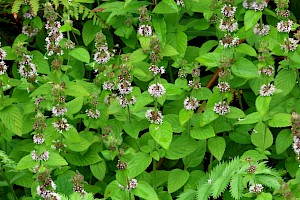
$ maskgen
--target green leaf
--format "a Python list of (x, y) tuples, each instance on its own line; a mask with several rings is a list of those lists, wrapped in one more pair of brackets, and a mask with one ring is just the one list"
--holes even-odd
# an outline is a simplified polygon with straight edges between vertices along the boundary
[(197, 61), (202, 65), (206, 66), (210, 68), (219, 66), (220, 64), (221, 57), (220, 53), (216, 52), (211, 52), (213, 53), (207, 53), (203, 55), (201, 53), (200, 56), (195, 60)]
[(193, 152), (188, 155), (182, 159), (185, 166), (185, 168), (194, 167), (195, 167), (199, 166), (202, 162), (204, 158), (206, 150), (206, 140), (199, 140), (198, 143), (198, 148)]
[(32, 168), (37, 165), (37, 162), (32, 159), (31, 155), (26, 155), (28, 156), (23, 157), (18, 163), (16, 167), (17, 170), (20, 170), (25, 169)]
[(239, 44), (235, 49), (237, 52), (247, 54), (245, 55), (253, 56), (257, 56), (256, 50), (251, 46), (245, 43), (241, 43), (243, 44)]
[(282, 90), (281, 95), (285, 96), (286, 95), (291, 92), (294, 87), (296, 83), (296, 78), (297, 76), (295, 70), (283, 69), (279, 71), (279, 72), (276, 76), (275, 81), (274, 79), (275, 88), (278, 89)]
[(221, 137), (216, 137), (218, 136), (211, 138), (208, 139), (208, 148), (212, 155), (218, 159), (216, 160), (221, 160), (225, 151), (226, 145), (225, 139)]
[(272, 116), (270, 120), (268, 122), (270, 127), (284, 127), (291, 126), (291, 114), (283, 113), (276, 113), (276, 114)]
[(168, 44), (166, 44), (162, 51), (162, 55), (165, 56), (174, 56), (179, 54), (175, 48)]
[(246, 31), (253, 27), (262, 16), (262, 12), (261, 11), (247, 10), (244, 17), (244, 23), (245, 29)]
[(269, 96), (265, 97), (259, 96), (256, 99), (255, 103), (256, 107), (256, 108), (258, 112), (262, 117), (266, 115), (269, 109), (269, 107), (272, 97), (267, 97)]
[(130, 161), (127, 168), (129, 173), (128, 174), (130, 178), (133, 178), (137, 176), (146, 170), (150, 164), (151, 164), (152, 160), (151, 156), (147, 154), (142, 152), (139, 152), (135, 154), (135, 155)]
[(90, 169), (94, 177), (95, 177), (99, 180), (102, 181), (104, 178), (106, 173), (106, 169), (107, 170), (105, 161), (101, 161), (95, 164), (91, 165), (90, 164)]
[(71, 101), (69, 101), (66, 105), (67, 109), (67, 113), (70, 114), (74, 114), (80, 111), (82, 107), (83, 103), (83, 98), (84, 97), (81, 96), (77, 97)]
[(241, 118), (245, 117), (245, 115), (243, 111), (241, 109), (234, 107), (231, 106), (230, 109), (230, 113), (226, 114), (225, 116), (226, 118), (235, 119)]
[(219, 117), (219, 115), (212, 110), (206, 110), (205, 112), (201, 114), (200, 122), (200, 126), (202, 127), (208, 124), (213, 121)]
[(83, 41), (85, 45), (86, 46), (87, 46), (94, 40), (96, 33), (100, 31), (102, 27), (94, 25), (93, 21), (91, 20), (88, 21), (84, 23), (86, 24), (83, 25), (82, 34)]
[(22, 114), (19, 109), (15, 106), (14, 105), (10, 105), (1, 110), (0, 111), (0, 118), (2, 122), (8, 130), (19, 136), (23, 135), (22, 134)]
[(175, 2), (176, 1), (170, 0), (162, 0), (162, 1), (158, 3), (155, 7), (152, 12), (154, 13), (163, 14), (176, 13), (178, 12), (178, 8)]
[(189, 177), (189, 172), (185, 170), (178, 169), (174, 169), (169, 173), (168, 182), (168, 193), (172, 193), (176, 191), (182, 187), (188, 181)]
[(270, 130), (265, 125), (263, 122), (259, 122), (254, 128), (252, 133), (251, 136), (251, 142), (256, 146), (264, 150), (268, 148), (272, 145), (273, 141), (273, 136)]
[(239, 120), (236, 124), (253, 124), (258, 122), (262, 120), (261, 116), (258, 112), (255, 112), (251, 113), (244, 118)]
[(43, 162), (45, 164), (43, 165), (50, 166), (59, 166), (68, 165), (68, 164), (64, 158), (57, 153), (53, 152), (50, 152), (49, 154), (49, 158), (48, 160)]
[(132, 137), (136, 139), (137, 139), (140, 132), (141, 131), (147, 128), (148, 128), (148, 124), (143, 121), (132, 121), (130, 122), (125, 122), (123, 127), (126, 133)]
[(74, 175), (72, 171), (68, 171), (58, 176), (56, 181), (55, 182), (57, 186), (57, 190), (56, 191), (63, 194), (68, 195), (72, 194), (73, 192), (73, 183), (69, 181), (73, 176)]
[(82, 62), (89, 63), (90, 61), (90, 55), (88, 51), (84, 48), (80, 47), (78, 47), (74, 49), (69, 52), (69, 55), (75, 59), (76, 59)]
[(216, 136), (215, 135), (215, 134), (214, 130), (210, 124), (206, 125), (202, 127), (196, 128), (192, 129), (190, 133), (192, 138), (203, 140), (209, 138)]
[(231, 67), (233, 74), (239, 77), (247, 79), (258, 78), (259, 76), (257, 68), (252, 62), (245, 58), (238, 58)]
[[(165, 45), (166, 41), (166, 33), (167, 35), (166, 23), (163, 16), (161, 15), (154, 15), (152, 18), (152, 23), (158, 37), (162, 45), (162, 47), (167, 48)], [(179, 53), (175, 50), (177, 53), (177, 54)]]
[(73, 82), (68, 82), (66, 85), (66, 91), (65, 89), (66, 95), (77, 97), (85, 96), (89, 96), (89, 92), (81, 85), (77, 83)]
[(167, 44), (171, 45), (174, 49), (176, 49), (179, 54), (178, 56), (182, 56), (183, 57), (185, 53), (187, 46), (187, 35), (183, 32), (171, 32), (167, 34)]
[(272, 200), (273, 198), (272, 199), (272, 194), (271, 193), (267, 193), (261, 192), (263, 193), (258, 194), (256, 200)]
[(81, 152), (87, 150), (91, 144), (90, 141), (87, 140), (80, 136), (75, 128), (72, 126), (70, 130), (65, 132), (64, 135), (65, 139), (65, 143), (68, 149), (69, 149), (75, 152)]
[(199, 54), (200, 56), (209, 52), (211, 49), (219, 44), (218, 41), (214, 40), (209, 40), (202, 44), (199, 50)]
[(139, 48), (141, 49), (138, 49), (131, 53), (129, 59), (131, 63), (135, 63), (140, 62), (147, 58), (148, 56), (148, 55), (144, 53), (143, 49)]
[(105, 189), (104, 196), (106, 198), (117, 196), (120, 191), (121, 193), (121, 189), (117, 180), (113, 180), (115, 181), (110, 182)]
[(142, 181), (138, 181), (138, 187), (132, 190), (132, 193), (136, 196), (142, 198), (140, 199), (151, 200), (159, 200), (159, 199), (155, 191), (152, 186), (151, 186), (146, 182)]
[(172, 131), (172, 126), (167, 122), (163, 122), (163, 124), (159, 125), (155, 124), (151, 124), (149, 127), (149, 131), (151, 135), (159, 145), (161, 145), (163, 148), (168, 149), (171, 143), (172, 139), (173, 132)]
[(50, 73), (50, 68), (47, 60), (44, 59), (44, 55), (39, 51), (35, 50), (31, 52), (32, 56), (32, 62), (36, 64), (37, 69), (38, 73), (46, 74), (50, 74), (51, 72)]
[(169, 159), (174, 160), (185, 157), (197, 149), (198, 145), (198, 142), (189, 136), (190, 135), (184, 134), (186, 135), (182, 135), (174, 137), (170, 145), (169, 149), (166, 150), (165, 157)]
[(179, 120), (181, 125), (183, 125), (190, 120), (190, 119), (194, 113), (194, 111), (192, 110), (181, 109), (179, 113)]
[(276, 138), (275, 144), (276, 146), (276, 150), (278, 155), (283, 153), (293, 142), (292, 133), (291, 135), (291, 130), (287, 129), (285, 129), (280, 131)]
[(83, 153), (69, 153), (65, 155), (65, 157), (68, 162), (69, 163), (76, 166), (87, 166), (100, 162), (102, 159), (95, 150), (91, 149), (89, 149), (86, 153), (82, 154)]

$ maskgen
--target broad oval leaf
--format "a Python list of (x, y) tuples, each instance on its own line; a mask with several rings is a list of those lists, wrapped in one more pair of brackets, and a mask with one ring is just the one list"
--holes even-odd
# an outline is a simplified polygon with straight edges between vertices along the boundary
[(171, 193), (172, 193), (178, 190), (179, 189), (188, 181), (189, 177), (189, 172), (185, 170), (178, 169), (174, 169), (169, 173), (168, 182), (168, 192)]
[(163, 122), (163, 124), (159, 125), (155, 124), (151, 124), (149, 127), (149, 130), (151, 135), (155, 140), (158, 144), (160, 144), (163, 148), (168, 149), (171, 143), (172, 139), (173, 132), (172, 131), (172, 126), (167, 122)]
[(78, 47), (74, 49), (69, 52), (69, 55), (74, 58), (78, 60), (83, 62), (88, 63), (90, 62), (90, 55), (88, 51), (84, 48), (80, 47)]
[(224, 138), (220, 137), (212, 137), (214, 138), (209, 138), (208, 141), (208, 148), (212, 155), (220, 161), (222, 158), (225, 151), (226, 146), (226, 142)]

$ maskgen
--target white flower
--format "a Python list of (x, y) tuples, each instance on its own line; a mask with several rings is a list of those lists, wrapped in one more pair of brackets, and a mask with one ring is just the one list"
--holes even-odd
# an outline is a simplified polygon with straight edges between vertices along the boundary
[(239, 43), (239, 39), (236, 35), (236, 37), (231, 36), (230, 34), (226, 34), (223, 39), (222, 39), (219, 41), (220, 45), (224, 47), (224, 49), (237, 46)]
[(219, 27), (221, 31), (226, 31), (233, 32), (237, 30), (238, 28), (238, 24), (235, 20), (234, 22), (234, 19), (222, 19), (221, 18)]
[(260, 184), (257, 184), (250, 186), (249, 191), (251, 193), (261, 193), (263, 189), (263, 186)]
[(298, 155), (300, 155), (300, 138), (299, 138), (296, 136), (295, 135), (293, 139), (295, 140), (294, 141), (293, 146), (294, 152)]
[(284, 50), (287, 51), (285, 50), (291, 51), (295, 51), (297, 49), (299, 40), (296, 40), (292, 38), (285, 38), (284, 40), (284, 44), (279, 46), (282, 47), (280, 48)]
[(42, 144), (45, 140), (43, 134), (36, 134), (33, 136), (33, 140), (35, 144)]
[(52, 111), (53, 114), (57, 117), (63, 116), (67, 111), (67, 108), (63, 106), (57, 104), (56, 106), (53, 106)]
[(152, 34), (152, 27), (148, 25), (140, 25), (140, 27), (138, 29), (138, 33), (143, 36), (151, 36)]
[(184, 101), (184, 108), (187, 110), (193, 110), (197, 109), (197, 108), (199, 105), (198, 100), (194, 97), (187, 97)]
[(133, 179), (129, 181), (128, 190), (130, 190), (136, 188), (138, 185), (138, 183), (136, 179)]
[(53, 122), (52, 124), (56, 130), (57, 131), (61, 133), (62, 133), (63, 130), (68, 131), (70, 127), (70, 125), (68, 124), (66, 119), (65, 118), (61, 118), (60, 120), (59, 118), (57, 122)]
[(293, 25), (293, 21), (291, 20), (286, 21), (282, 20), (283, 21), (278, 22), (277, 27), (278, 32), (284, 32), (289, 33), (291, 30)]
[(153, 83), (155, 84), (150, 85), (148, 89), (148, 91), (150, 94), (152, 96), (156, 98), (158, 98), (162, 96), (166, 93), (166, 90), (163, 85), (159, 83), (157, 84)]
[(230, 108), (226, 101), (221, 102), (223, 101), (217, 103), (214, 105), (213, 112), (214, 110), (217, 114), (221, 115), (224, 115), (228, 113), (230, 113)]
[(260, 92), (260, 96), (269, 96), (273, 95), (273, 94), (275, 91), (275, 86), (273, 84), (269, 83), (267, 84), (269, 85), (263, 84), (260, 89), (260, 90), (259, 94)]
[(6, 72), (8, 68), (4, 61), (0, 61), (0, 75), (3, 75), (5, 72), (6, 74)]
[(109, 51), (101, 49), (98, 50), (100, 51), (97, 51), (94, 55), (94, 60), (99, 64), (103, 64), (107, 63), (110, 59), (111, 57), (111, 53)]
[(5, 50), (1, 48), (0, 49), (0, 60), (4, 60), (7, 54)]
[(268, 25), (262, 24), (262, 25), (258, 23), (258, 24), (255, 25), (253, 29), (254, 34), (256, 35), (265, 36), (269, 34), (270, 30), (270, 26)]
[(149, 109), (151, 110), (147, 110), (146, 114), (145, 112), (145, 116), (151, 123), (158, 124), (162, 124), (163, 122), (163, 116), (161, 112), (162, 111), (158, 111), (154, 112), (156, 111)]
[(225, 92), (230, 91), (230, 87), (229, 83), (225, 82), (220, 82), (220, 84), (219, 82), (217, 86), (220, 91), (220, 92), (225, 93)]
[(125, 94), (129, 94), (133, 89), (130, 82), (128, 81), (123, 81), (118, 84), (118, 89), (120, 93), (120, 94), (124, 95)]
[(224, 5), (221, 10), (221, 13), (226, 17), (234, 17), (234, 15), (236, 11), (236, 7), (231, 5), (224, 4)]
[(100, 117), (100, 111), (96, 109), (94, 109), (96, 110), (88, 109), (85, 111), (88, 117), (91, 118), (96, 119)]

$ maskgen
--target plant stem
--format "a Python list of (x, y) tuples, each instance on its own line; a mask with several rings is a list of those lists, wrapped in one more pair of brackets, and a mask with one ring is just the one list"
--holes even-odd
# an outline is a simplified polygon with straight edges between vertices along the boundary
[(208, 168), (208, 172), (210, 172), (212, 169), (213, 160), (213, 156), (214, 155), (210, 154), (210, 160)]
[(153, 187), (156, 191), (157, 187), (156, 184), (156, 174), (157, 176), (156, 171), (157, 170), (156, 167), (157, 162), (154, 158), (153, 160)]
[(4, 174), (1, 168), (0, 173), (0, 174), (4, 181), (7, 182), (9, 188), (15, 200), (18, 200), (18, 198), (16, 194), (15, 193), (14, 188), (13, 190), (13, 186), (14, 185), (10, 184), (10, 180), (5, 176), (5, 172)]
[(130, 109), (128, 104), (127, 106), (128, 116), (128, 120), (130, 124), (131, 122), (131, 114)]
[(239, 88), (237, 91), (238, 99), (241, 110), (243, 110), (243, 106), (241, 97)]

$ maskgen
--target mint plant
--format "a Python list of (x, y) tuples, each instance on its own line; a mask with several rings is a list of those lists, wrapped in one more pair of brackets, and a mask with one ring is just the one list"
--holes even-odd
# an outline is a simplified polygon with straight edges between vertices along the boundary
[(128, 0), (124, 1), (64, 0), (47, 1), (29, 0), (1, 1), (0, 55), (0, 197), (11, 200), (26, 200), (43, 199), (48, 200), (139, 199), (160, 200), (177, 199), (181, 200), (228, 199), (288, 199), (295, 200), (300, 197), (300, 149), (299, 65), (300, 51), (298, 47), (300, 36), (298, 21), (299, 17), (299, 3), (294, 0), (178, 0), (146, 1)]

